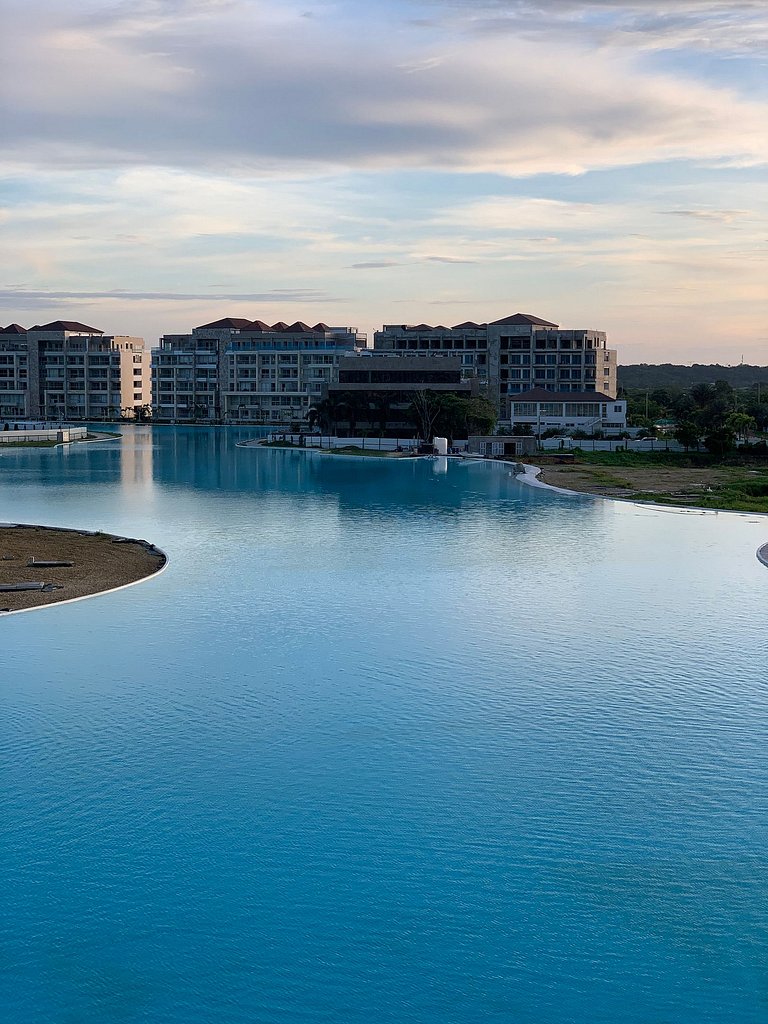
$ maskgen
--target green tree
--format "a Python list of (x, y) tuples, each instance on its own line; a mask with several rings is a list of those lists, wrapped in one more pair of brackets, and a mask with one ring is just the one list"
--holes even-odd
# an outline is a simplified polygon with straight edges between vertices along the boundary
[(470, 410), (470, 404), (468, 400), (458, 395), (451, 393), (445, 393), (440, 396), (440, 414), (435, 424), (435, 429), (438, 434), (444, 434), (452, 445), (456, 437), (466, 438), (468, 432), (468, 421)]
[(684, 420), (679, 422), (674, 432), (675, 439), (688, 450), (690, 448), (698, 447), (699, 436), (699, 429), (696, 423), (690, 420)]
[(318, 426), (323, 430), (336, 434), (338, 421), (341, 411), (341, 403), (337, 397), (329, 395), (318, 402), (309, 410), (307, 416), (312, 426)]
[(490, 434), (494, 431), (498, 418), (497, 411), (495, 405), (485, 397), (476, 396), (469, 399), (469, 409), (467, 419), (468, 427), (471, 431), (480, 434)]
[(709, 405), (714, 400), (714, 389), (710, 384), (704, 383), (699, 383), (690, 388), (689, 396), (697, 407), (701, 408)]
[(722, 458), (730, 451), (734, 448), (736, 439), (735, 434), (732, 430), (725, 426), (721, 426), (711, 429), (704, 439), (704, 445), (711, 454), (718, 458)]
[(757, 424), (754, 418), (746, 413), (738, 412), (733, 412), (726, 418), (726, 427), (735, 433), (741, 442), (746, 440), (747, 436), (757, 428)]

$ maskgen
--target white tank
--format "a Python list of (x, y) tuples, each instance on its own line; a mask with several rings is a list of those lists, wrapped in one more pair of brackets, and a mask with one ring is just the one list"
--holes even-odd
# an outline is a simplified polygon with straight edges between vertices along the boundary
[(436, 454), (442, 456), (446, 456), (448, 451), (448, 445), (447, 438), (443, 437), (433, 437), (433, 444)]

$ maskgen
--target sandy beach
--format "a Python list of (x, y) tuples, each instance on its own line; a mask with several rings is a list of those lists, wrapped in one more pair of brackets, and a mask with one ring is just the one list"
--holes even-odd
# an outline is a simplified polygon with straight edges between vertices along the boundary
[[(33, 582), (53, 584), (55, 589), (44, 591), (0, 591), (0, 609), (5, 612), (32, 608), (95, 594), (132, 583), (152, 575), (162, 569), (166, 561), (165, 555), (146, 541), (121, 538), (106, 534), (30, 525), (0, 525), (0, 586)], [(43, 567), (31, 565), (32, 562), (57, 561), (72, 562), (70, 566)]]

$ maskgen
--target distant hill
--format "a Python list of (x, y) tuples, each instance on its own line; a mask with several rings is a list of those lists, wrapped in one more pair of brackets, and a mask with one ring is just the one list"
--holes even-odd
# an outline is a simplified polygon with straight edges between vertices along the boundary
[(724, 366), (717, 364), (695, 364), (691, 366), (667, 363), (663, 364), (641, 364), (619, 365), (618, 370), (618, 387), (629, 389), (664, 388), (673, 388), (685, 390), (698, 383), (713, 383), (719, 380), (725, 381), (737, 388), (749, 388), (759, 383), (768, 387), (768, 366), (754, 366), (750, 365)]

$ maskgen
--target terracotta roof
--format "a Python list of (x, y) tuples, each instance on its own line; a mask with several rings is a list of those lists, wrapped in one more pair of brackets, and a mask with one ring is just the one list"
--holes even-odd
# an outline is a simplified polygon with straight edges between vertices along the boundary
[(313, 328), (301, 321), (297, 321), (290, 325), (286, 328), (287, 332), (294, 333), (314, 333)]
[(315, 325), (313, 329), (319, 332), (326, 332), (330, 330), (330, 328), (326, 323), (320, 322)]
[(4, 328), (0, 328), (0, 334), (7, 335), (11, 335), (26, 334), (26, 329), (17, 324), (13, 323)]
[(407, 328), (410, 330), (419, 331), (431, 331), (435, 329), (435, 328), (427, 324), (423, 323), (418, 325)]
[(103, 331), (83, 324), (78, 322), (58, 320), (44, 325), (37, 325), (31, 328), (30, 331), (54, 331), (81, 332), (102, 335)]
[(529, 325), (557, 328), (559, 325), (547, 321), (530, 314), (520, 313), (519, 312), (511, 316), (492, 322), (491, 326), (522, 325), (524, 324)]
[(509, 396), (512, 401), (535, 402), (613, 402), (618, 400), (596, 391), (581, 391), (577, 392), (567, 391), (550, 391), (543, 388), (533, 388), (533, 389)]
[(244, 318), (238, 318), (226, 317), (213, 322), (202, 325), (196, 330), (228, 328), (231, 329), (241, 329), (247, 326), (252, 322)]
[(285, 322), (279, 321), (273, 325), (270, 329), (274, 331), (287, 331), (288, 326)]
[(260, 320), (255, 320), (247, 324), (247, 326), (243, 328), (244, 333), (254, 332), (265, 332), (273, 330), (268, 324)]
[(481, 329), (481, 327), (487, 325), (482, 325), (469, 321), (456, 325), (452, 328), (455, 330), (466, 329)]

